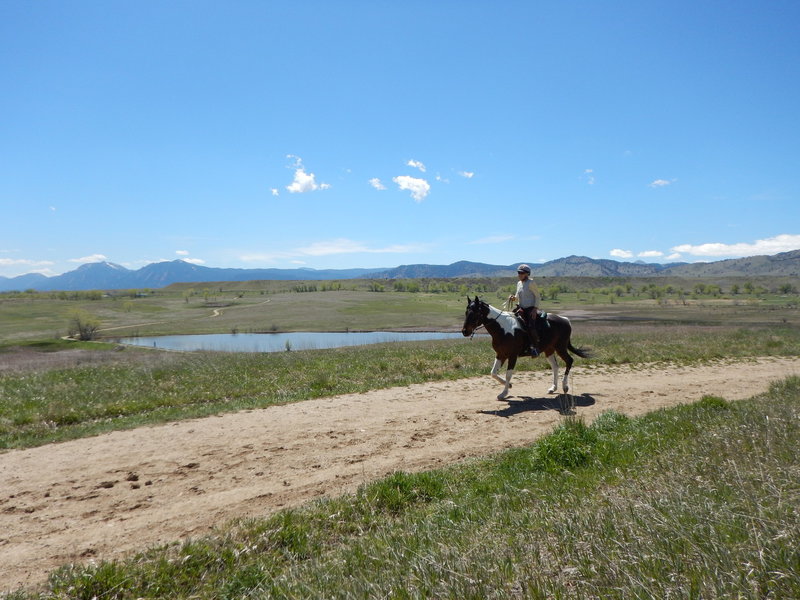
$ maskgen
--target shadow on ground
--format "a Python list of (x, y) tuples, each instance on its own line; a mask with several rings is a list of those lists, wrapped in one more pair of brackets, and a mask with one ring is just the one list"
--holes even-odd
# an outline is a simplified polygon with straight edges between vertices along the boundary
[(483, 410), (478, 412), (484, 414), (507, 418), (522, 413), (533, 411), (555, 410), (564, 415), (570, 415), (575, 414), (575, 408), (592, 406), (597, 402), (591, 394), (585, 393), (578, 396), (567, 394), (560, 394), (556, 396), (540, 398), (534, 398), (527, 396), (511, 396), (501, 402), (507, 403), (507, 407), (497, 410)]

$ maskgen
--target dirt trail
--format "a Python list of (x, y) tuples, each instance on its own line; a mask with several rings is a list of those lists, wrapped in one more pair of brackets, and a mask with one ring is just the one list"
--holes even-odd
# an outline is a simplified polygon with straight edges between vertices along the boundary
[[(43, 447), (0, 454), (0, 592), (42, 582), (49, 570), (69, 562), (116, 558), (148, 545), (207, 534), (215, 525), (235, 516), (262, 515), (324, 495), (337, 495), (396, 470), (421, 470), (531, 442), (560, 422), (557, 399), (544, 393), (552, 381), (549, 372), (515, 374), (513, 396), (501, 403), (494, 399), (501, 387), (487, 376), (450, 382), (430, 383), (330, 398), (117, 433)], [(769, 358), (694, 367), (576, 367), (573, 371), (573, 393), (577, 394), (576, 413), (589, 421), (610, 408), (633, 416), (665, 406), (695, 401), (710, 393), (732, 400), (750, 397), (767, 389), (769, 383), (800, 372), (800, 358)]]

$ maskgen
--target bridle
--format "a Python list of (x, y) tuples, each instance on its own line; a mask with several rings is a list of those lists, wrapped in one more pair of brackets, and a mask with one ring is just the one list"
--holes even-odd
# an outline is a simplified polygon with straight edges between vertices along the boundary
[[(487, 307), (487, 313), (485, 316), (481, 314), (481, 318), (485, 321), (490, 320), (497, 322), (500, 316), (504, 312), (511, 312), (507, 310), (510, 308), (510, 300), (506, 300), (503, 306), (505, 310), (500, 312), (498, 316), (494, 317), (490, 316), (490, 312), (488, 309), (491, 308), (489, 304), (483, 301), (480, 301), (480, 305), (484, 305)], [(481, 328), (485, 328), (485, 323), (481, 322), (474, 327), (472, 332), (470, 338), (474, 337), (476, 331)]]
[[(486, 303), (481, 301), (481, 305), (485, 305), (487, 308), (487, 313), (484, 317), (483, 313), (479, 316), (484, 320), (497, 320), (497, 318), (489, 316), (488, 312), (489, 305)], [(473, 338), (477, 330), (481, 328), (485, 328), (485, 323), (481, 322), (476, 325), (473, 329), (472, 333), (470, 334), (470, 338)]]

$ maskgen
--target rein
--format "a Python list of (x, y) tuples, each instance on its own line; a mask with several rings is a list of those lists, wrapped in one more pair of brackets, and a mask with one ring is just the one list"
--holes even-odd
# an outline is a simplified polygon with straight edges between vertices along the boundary
[[(498, 321), (500, 315), (504, 312), (512, 312), (508, 310), (510, 307), (510, 300), (506, 300), (505, 304), (503, 305), (505, 310), (501, 310), (499, 315), (495, 317), (488, 316), (484, 319), (489, 320)], [(476, 331), (481, 328), (485, 328), (485, 323), (480, 323), (474, 328), (470, 338), (474, 337)], [(490, 305), (489, 306), (490, 308), (494, 308)]]

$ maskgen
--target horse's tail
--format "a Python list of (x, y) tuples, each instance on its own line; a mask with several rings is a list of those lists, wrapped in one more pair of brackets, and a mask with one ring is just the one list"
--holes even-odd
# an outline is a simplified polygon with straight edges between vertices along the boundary
[(582, 358), (592, 358), (593, 354), (589, 348), (584, 347), (576, 348), (569, 341), (568, 346), (568, 350), (572, 353)]

